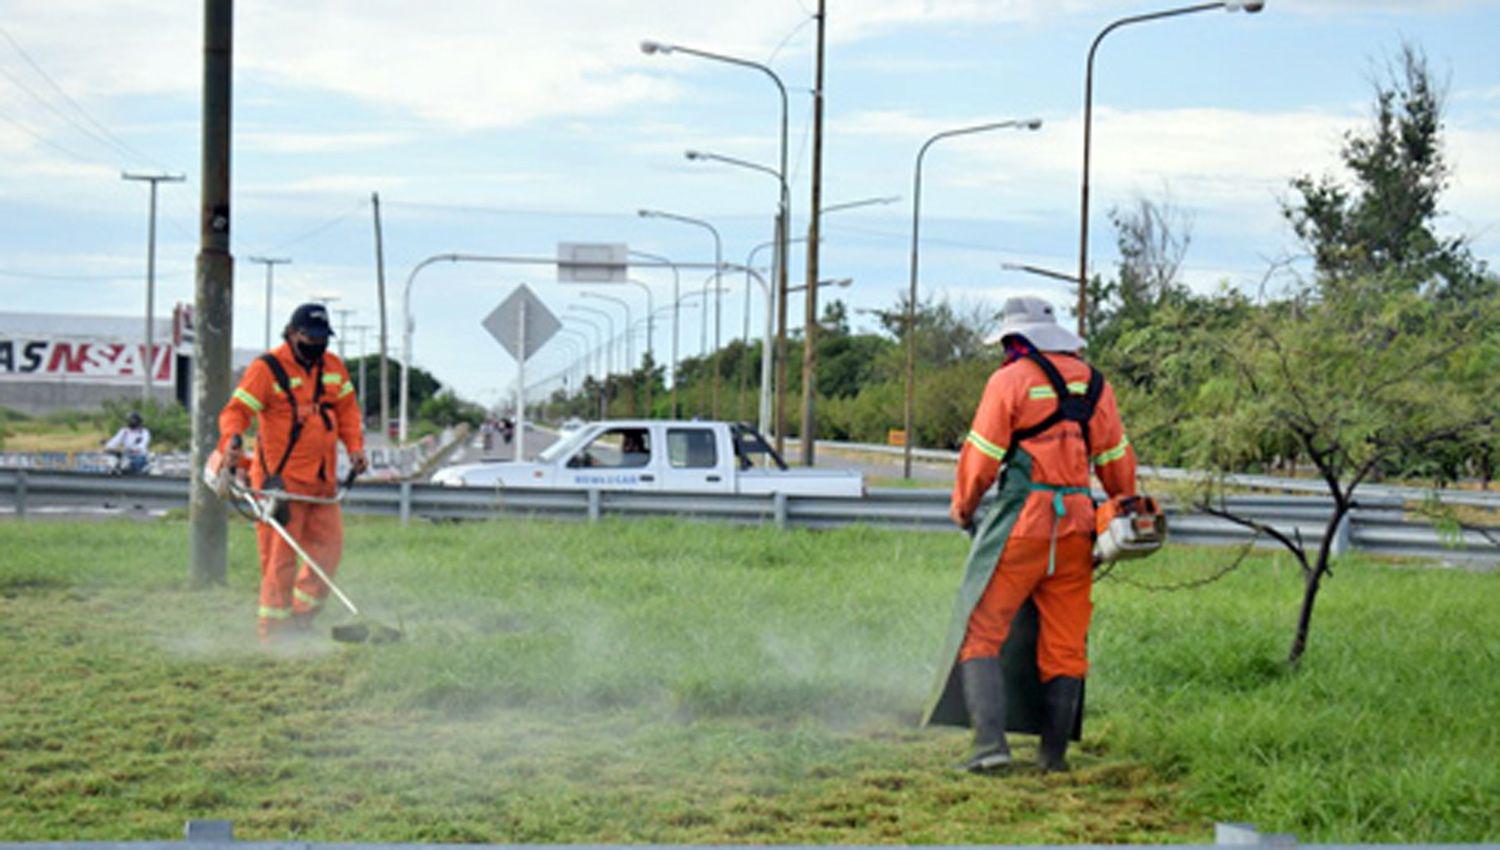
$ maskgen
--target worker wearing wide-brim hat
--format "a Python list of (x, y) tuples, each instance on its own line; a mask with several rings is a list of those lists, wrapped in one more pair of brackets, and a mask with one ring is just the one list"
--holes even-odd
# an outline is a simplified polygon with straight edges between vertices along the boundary
[[(1088, 669), (1085, 642), (1090, 620), (1095, 516), (1089, 485), (1091, 469), (1112, 497), (1135, 493), (1136, 458), (1123, 429), (1112, 387), (1080, 355), (1084, 340), (1059, 325), (1050, 302), (1025, 296), (1005, 301), (999, 335), (1005, 351), (1004, 362), (990, 377), (960, 454), (950, 509), (952, 521), (975, 534), (924, 724), (972, 725), (974, 750), (961, 767), (978, 773), (1010, 764), (1006, 729), (1040, 732), (1039, 760), (1044, 769), (1066, 769), (1065, 751), (1079, 724), (1083, 681)], [(1040, 680), (1040, 697), (1028, 718), (1015, 717), (1026, 706), (1015, 678), (1021, 668)], [(1030, 617), (1030, 599), (1037, 618), (1034, 657), (1017, 657), (1018, 644), (1034, 635), (1012, 633), (1013, 622)], [(982, 496), (999, 477), (997, 499), (986, 515), (974, 524)]]

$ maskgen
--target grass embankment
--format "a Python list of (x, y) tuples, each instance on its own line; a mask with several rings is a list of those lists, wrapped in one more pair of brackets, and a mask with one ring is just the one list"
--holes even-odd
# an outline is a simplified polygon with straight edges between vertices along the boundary
[(0, 423), (0, 430), (4, 430), (3, 449), (8, 451), (31, 452), (64, 452), (97, 451), (113, 431), (106, 431), (107, 425), (99, 418), (76, 416), (36, 419), (13, 416)]
[(21, 452), (76, 452), (99, 451), (105, 441), (124, 425), (129, 412), (139, 412), (152, 433), (152, 451), (169, 451), (185, 449), (190, 438), (191, 424), (185, 409), (173, 402), (145, 401), (129, 397), (105, 401), (100, 409), (58, 411), (38, 416), (31, 416), (0, 406), (0, 449)]
[[(183, 523), (0, 524), (0, 840), (167, 839), (189, 818), (232, 818), (241, 838), (339, 841), (1008, 843), (1206, 841), (1216, 820), (1248, 821), (1312, 841), (1494, 841), (1500, 834), (1500, 733), (1497, 729), (1500, 577), (1346, 562), (1321, 599), (1311, 649), (1300, 672), (1281, 667), (1300, 588), (1294, 570), (1266, 555), (1202, 591), (1155, 595), (1112, 581), (1099, 586), (1087, 733), (1070, 775), (959, 776), (950, 770), (967, 743), (963, 732), (915, 729), (964, 553), (962, 536), (880, 532), (792, 533), (667, 522), (560, 525), (514, 521), (438, 526), (351, 522), (347, 588), (367, 610), (404, 621), (408, 642), (384, 647), (339, 647), (322, 638), (274, 653), (254, 647), (252, 539), (243, 525), (232, 532), (230, 588), (195, 594), (181, 587), (187, 535)], [(1202, 573), (1228, 553), (1179, 550), (1131, 571), (1159, 581)]]

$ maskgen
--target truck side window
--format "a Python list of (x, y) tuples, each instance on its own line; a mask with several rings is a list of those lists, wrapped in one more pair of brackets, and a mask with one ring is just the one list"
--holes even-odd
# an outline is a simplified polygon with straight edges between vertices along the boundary
[(672, 468), (712, 468), (718, 466), (716, 441), (712, 429), (693, 428), (689, 429), (668, 429), (668, 459)]
[(643, 428), (620, 428), (607, 431), (599, 435), (569, 461), (568, 467), (611, 468), (637, 468), (649, 465), (650, 457), (649, 431)]

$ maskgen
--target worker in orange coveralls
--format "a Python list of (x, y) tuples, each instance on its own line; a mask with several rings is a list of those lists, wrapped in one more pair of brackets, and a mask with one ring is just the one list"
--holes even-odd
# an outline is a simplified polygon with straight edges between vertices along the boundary
[[(1095, 509), (1089, 488), (1092, 469), (1110, 496), (1135, 494), (1137, 460), (1123, 429), (1112, 388), (1078, 353), (1084, 341), (1058, 324), (1051, 305), (1041, 298), (1007, 299), (1002, 312), (1001, 338), (1006, 360), (990, 377), (960, 455), (950, 510), (952, 520), (975, 535), (925, 724), (972, 725), (974, 749), (960, 769), (982, 773), (1010, 764), (1006, 730), (1040, 733), (1039, 764), (1044, 770), (1065, 770), (1067, 744), (1080, 728), (1083, 680), (1088, 668), (1085, 643), (1090, 621)], [(975, 528), (974, 513), (999, 474), (996, 504)], [(1035, 627), (1035, 653), (1019, 659), (1004, 651), (1009, 637), (1028, 646)], [(1036, 619), (1017, 618), (1023, 610), (1031, 599)], [(1029, 678), (1018, 679), (1016, 671), (1024, 667)]]
[[(219, 417), (220, 450), (229, 469), (241, 468), (241, 435), (257, 420), (257, 446), (250, 464), (251, 485), (258, 490), (280, 490), (305, 496), (332, 497), (337, 493), (336, 446), (342, 440), (355, 475), (366, 470), (361, 415), (348, 371), (340, 358), (325, 349), (332, 334), (325, 305), (313, 303), (297, 307), (283, 333), (284, 343), (251, 363)], [(303, 565), (299, 573), (296, 553), (265, 522), (256, 527), (262, 575), (258, 616), (258, 635), (265, 644), (290, 631), (307, 631), (329, 592), (326, 584)], [(286, 500), (283, 525), (331, 577), (335, 574), (342, 551), (343, 533), (340, 505)]]

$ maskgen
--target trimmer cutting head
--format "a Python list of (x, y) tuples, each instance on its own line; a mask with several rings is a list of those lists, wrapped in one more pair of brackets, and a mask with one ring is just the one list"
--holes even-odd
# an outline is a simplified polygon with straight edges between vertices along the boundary
[(400, 630), (385, 624), (365, 621), (355, 621), (334, 626), (331, 631), (332, 638), (336, 641), (346, 643), (388, 644), (400, 641), (404, 636)]

